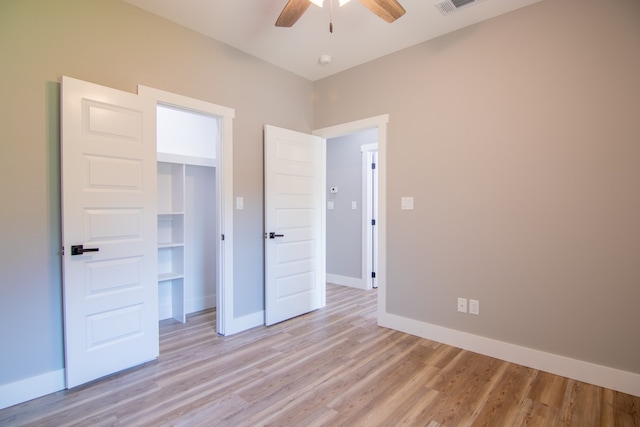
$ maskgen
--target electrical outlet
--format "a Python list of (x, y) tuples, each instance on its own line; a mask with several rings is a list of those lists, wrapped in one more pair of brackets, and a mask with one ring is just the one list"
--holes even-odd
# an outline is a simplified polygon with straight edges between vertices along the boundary
[(479, 315), (479, 300), (470, 299), (469, 302), (469, 312), (470, 314)]
[(457, 303), (457, 310), (458, 312), (467, 313), (467, 299), (465, 298), (458, 298)]

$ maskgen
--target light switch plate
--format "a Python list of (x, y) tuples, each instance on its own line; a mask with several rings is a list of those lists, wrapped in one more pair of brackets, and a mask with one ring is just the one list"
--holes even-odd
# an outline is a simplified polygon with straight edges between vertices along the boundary
[(243, 210), (244, 206), (244, 204), (243, 197), (236, 197), (236, 209), (239, 210)]
[(413, 210), (414, 208), (414, 198), (412, 197), (401, 197), (401, 209), (404, 210)]
[(334, 202), (332, 201), (328, 201), (327, 204), (327, 209), (329, 210), (333, 210), (334, 208)]

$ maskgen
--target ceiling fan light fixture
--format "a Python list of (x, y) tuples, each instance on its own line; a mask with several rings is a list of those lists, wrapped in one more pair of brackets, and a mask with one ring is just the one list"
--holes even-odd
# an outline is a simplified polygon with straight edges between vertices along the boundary
[[(293, 26), (309, 7), (313, 3), (320, 7), (323, 6), (324, 0), (288, 0), (284, 8), (275, 23), (276, 27), (289, 27)], [(400, 17), (406, 12), (398, 0), (359, 0), (363, 5), (372, 12), (384, 20), (389, 23), (393, 22)], [(338, 0), (341, 6), (345, 4), (349, 0)], [(330, 32), (332, 32), (333, 26), (330, 17)], [(454, 0), (457, 1), (481, 1), (479, 0)], [(332, 0), (330, 0), (330, 6), (333, 5)], [(454, 1), (452, 0), (440, 0), (443, 1)]]

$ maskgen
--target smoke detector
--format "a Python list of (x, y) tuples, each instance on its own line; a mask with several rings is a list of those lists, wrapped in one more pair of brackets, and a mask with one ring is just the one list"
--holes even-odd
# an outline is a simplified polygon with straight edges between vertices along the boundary
[(331, 56), (327, 54), (324, 54), (319, 57), (319, 63), (322, 65), (327, 65), (331, 63)]

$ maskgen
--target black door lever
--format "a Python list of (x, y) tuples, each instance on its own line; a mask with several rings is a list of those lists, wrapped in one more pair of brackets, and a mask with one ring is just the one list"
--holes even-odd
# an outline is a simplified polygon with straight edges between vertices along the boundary
[(85, 249), (82, 245), (72, 245), (71, 248), (71, 254), (72, 256), (77, 255), (81, 255), (86, 252), (98, 252), (100, 248), (89, 248)]
[(282, 234), (277, 234), (274, 232), (270, 232), (269, 234), (269, 238), (272, 239), (273, 239), (277, 237), (284, 237), (284, 235)]

